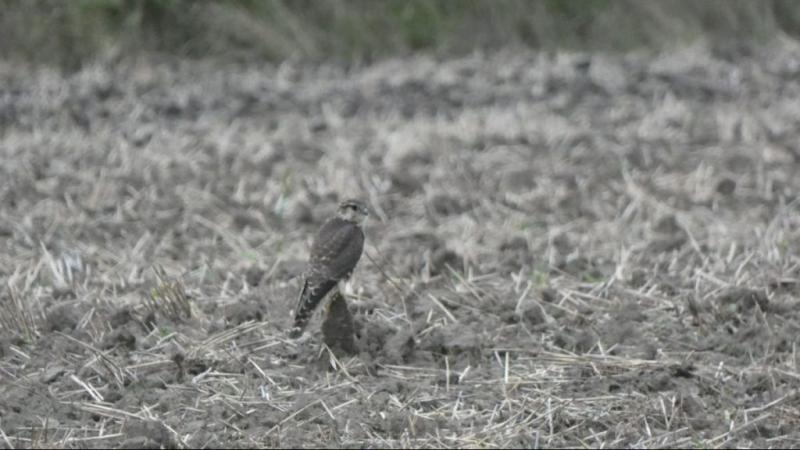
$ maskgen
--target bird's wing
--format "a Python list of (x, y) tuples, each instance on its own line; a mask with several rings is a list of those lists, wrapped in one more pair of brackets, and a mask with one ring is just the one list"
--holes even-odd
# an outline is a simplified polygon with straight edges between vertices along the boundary
[(316, 277), (332, 280), (339, 280), (347, 277), (352, 272), (359, 260), (363, 250), (364, 238), (363, 230), (357, 225), (339, 218), (334, 218), (325, 223), (316, 236), (310, 252), (310, 273)]

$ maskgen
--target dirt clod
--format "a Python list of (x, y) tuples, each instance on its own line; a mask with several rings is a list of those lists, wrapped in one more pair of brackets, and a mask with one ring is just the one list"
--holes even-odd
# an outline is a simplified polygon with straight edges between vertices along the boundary
[(384, 351), (387, 361), (396, 364), (402, 364), (409, 361), (416, 346), (415, 340), (412, 332), (406, 329), (401, 329), (392, 336), (386, 343), (384, 347)]
[(126, 327), (117, 328), (105, 336), (101, 344), (101, 349), (107, 349), (118, 346), (121, 346), (129, 350), (134, 350), (136, 347), (137, 338), (135, 332), (130, 329), (126, 325)]
[(171, 431), (162, 422), (154, 421), (149, 421), (133, 420), (126, 425), (125, 430), (126, 439), (121, 443), (119, 448), (178, 448), (177, 442)]
[(742, 288), (732, 288), (718, 297), (718, 302), (725, 307), (734, 309), (738, 312), (746, 312), (758, 307), (763, 311), (767, 311), (769, 306), (768, 298), (764, 292), (757, 290)]
[(722, 178), (717, 184), (715, 189), (717, 193), (722, 195), (729, 196), (733, 194), (736, 188), (736, 181), (732, 179), (728, 178)]
[(354, 336), (355, 329), (352, 316), (350, 312), (345, 299), (338, 290), (336, 290), (327, 306), (328, 310), (322, 324), (322, 330), (324, 342), (335, 353), (351, 355), (358, 352)]
[(82, 312), (80, 307), (76, 307), (75, 302), (61, 302), (49, 308), (46, 313), (46, 331), (56, 331), (69, 332), (75, 329), (78, 325), (82, 317)]

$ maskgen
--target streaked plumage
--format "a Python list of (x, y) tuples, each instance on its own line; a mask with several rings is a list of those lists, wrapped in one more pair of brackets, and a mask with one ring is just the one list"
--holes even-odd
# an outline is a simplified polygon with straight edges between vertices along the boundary
[(291, 336), (296, 337), (300, 336), (316, 308), (331, 290), (337, 287), (338, 283), (349, 278), (357, 264), (363, 251), (364, 235), (361, 224), (368, 214), (367, 208), (358, 200), (348, 200), (340, 204), (336, 216), (326, 221), (317, 233), (310, 251), (309, 265), (294, 313), (294, 323)]

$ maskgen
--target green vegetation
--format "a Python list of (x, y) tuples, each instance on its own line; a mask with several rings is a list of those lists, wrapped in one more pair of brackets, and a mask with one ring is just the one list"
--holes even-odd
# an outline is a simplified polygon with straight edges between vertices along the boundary
[(664, 47), (684, 43), (702, 36), (711, 39), (727, 40), (731, 38), (766, 40), (778, 34), (800, 34), (800, 3), (787, 0), (754, 1), (742, 0), (672, 0), (666, 1), (644, 0), (547, 0), (541, 1), (507, 0), (486, 1), (470, 0), (334, 0), (321, 2), (306, 0), (228, 0), (214, 1), (166, 0), (6, 0), (0, 16), (0, 56), (73, 66), (100, 55), (129, 54), (144, 50), (191, 57), (213, 56), (234, 59), (266, 58), (274, 60), (295, 57), (318, 60), (335, 59), (358, 62), (421, 50), (445, 53), (463, 53), (479, 48), (490, 49), (513, 44), (541, 48), (576, 48), (614, 50)]

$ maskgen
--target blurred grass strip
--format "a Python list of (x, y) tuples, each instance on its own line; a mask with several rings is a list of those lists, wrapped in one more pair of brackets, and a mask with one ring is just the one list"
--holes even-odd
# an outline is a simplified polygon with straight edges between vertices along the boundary
[(438, 53), (465, 53), (477, 48), (490, 49), (511, 45), (532, 47), (601, 50), (659, 49), (686, 43), (700, 37), (723, 41), (734, 39), (763, 41), (778, 35), (800, 35), (800, 3), (792, 0), (497, 0), (491, 1), (469, 0), (151, 0), (4, 0), (0, 10), (0, 57), (73, 67), (107, 52), (127, 55), (146, 50), (187, 57), (260, 58), (275, 60), (296, 57), (317, 60), (337, 59), (365, 63), (378, 58), (422, 50)]

